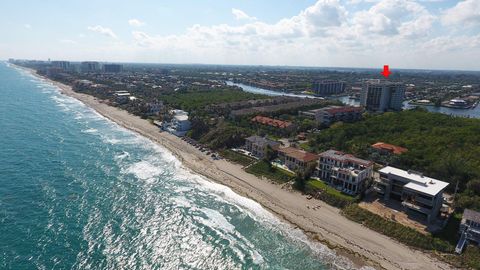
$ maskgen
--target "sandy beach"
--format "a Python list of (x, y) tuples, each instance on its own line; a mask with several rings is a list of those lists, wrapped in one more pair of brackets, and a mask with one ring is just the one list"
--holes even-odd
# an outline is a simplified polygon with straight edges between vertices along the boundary
[[(240, 165), (235, 164), (222, 160), (213, 160), (189, 144), (177, 137), (165, 132), (161, 132), (158, 128), (147, 121), (115, 107), (110, 106), (89, 95), (74, 92), (71, 87), (57, 82), (51, 82), (60, 88), (63, 94), (76, 98), (102, 115), (124, 127), (136, 132), (148, 138), (166, 148), (178, 157), (187, 168), (212, 180), (227, 186), (239, 194), (257, 201), (264, 207), (284, 220), (301, 229), (314, 240), (320, 241), (355, 262), (359, 267), (365, 265), (381, 269), (451, 269), (454, 268), (436, 259), (429, 254), (412, 249), (398, 242), (371, 230), (342, 216), (339, 209), (330, 206), (318, 200), (309, 200), (299, 192), (283, 189), (278, 185), (245, 172)], [(33, 70), (28, 71), (37, 76)]]

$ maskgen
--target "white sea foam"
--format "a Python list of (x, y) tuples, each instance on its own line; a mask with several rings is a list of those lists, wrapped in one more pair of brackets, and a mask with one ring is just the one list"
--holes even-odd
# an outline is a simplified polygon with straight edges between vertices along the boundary
[(90, 129), (83, 130), (80, 132), (87, 133), (98, 133), (98, 130), (94, 128), (88, 128)]
[(174, 197), (171, 197), (170, 200), (172, 202), (178, 207), (188, 208), (193, 210), (194, 208), (191, 203), (191, 201), (186, 198), (182, 196), (178, 196)]
[[(157, 154), (163, 163), (159, 164), (145, 160), (128, 165), (120, 171), (125, 174), (130, 174), (141, 180), (152, 180), (165, 172), (163, 167), (167, 163), (172, 165), (175, 170), (175, 179), (192, 183), (201, 190), (215, 196), (217, 200), (222, 200), (237, 207), (241, 211), (246, 213), (253, 218), (260, 221), (265, 225), (272, 226), (283, 233), (291, 239), (305, 243), (313, 250), (324, 258), (329, 258), (325, 261), (335, 261), (339, 268), (351, 268), (349, 263), (344, 261), (335, 256), (335, 253), (319, 243), (315, 243), (309, 240), (307, 236), (301, 231), (281, 221), (275, 216), (269, 212), (256, 202), (250, 199), (240, 196), (227, 187), (210, 181), (202, 176), (196, 175), (191, 173), (183, 167), (178, 159), (168, 150), (133, 132), (125, 129), (117, 124), (112, 122), (95, 111), (89, 108), (76, 99), (64, 96), (52, 95), (52, 99), (66, 109), (74, 109), (76, 118), (86, 117), (97, 120), (103, 121), (115, 129), (110, 132), (115, 133), (120, 131), (124, 135), (135, 135), (122, 138), (102, 136), (102, 139), (112, 144), (134, 144), (151, 151)], [(234, 227), (220, 212), (210, 209), (202, 209), (202, 212), (208, 217), (200, 220), (211, 227), (222, 231), (227, 235), (236, 232)], [(262, 263), (264, 258), (256, 251), (254, 247), (250, 247), (251, 255), (255, 263)], [(183, 197), (177, 197), (174, 201), (178, 206), (192, 207), (189, 200)], [(88, 233), (89, 227), (95, 224), (96, 215), (95, 214), (89, 218), (88, 226), (84, 228), (84, 237)], [(96, 244), (91, 236), (86, 237), (89, 248), (88, 254), (93, 250)], [(128, 152), (127, 155), (122, 154), (115, 157), (121, 162), (128, 157)], [(58, 88), (52, 85), (52, 90), (58, 90), (54, 93), (59, 93)], [(247, 240), (243, 241), (247, 247), (251, 245)], [(234, 242), (236, 240), (230, 236), (228, 238)], [(36, 83), (43, 81), (35, 78)], [(243, 253), (237, 250), (239, 254)], [(105, 131), (102, 129), (101, 134)]]
[(141, 161), (135, 163), (131, 165), (123, 171), (124, 173), (131, 174), (135, 175), (138, 179), (145, 180), (150, 180), (157, 176), (161, 175), (164, 171), (160, 166), (156, 166), (146, 161)]
[(204, 223), (208, 225), (211, 227), (217, 228), (225, 232), (230, 233), (234, 233), (235, 229), (235, 227), (219, 212), (215, 210), (207, 208), (203, 208), (199, 210), (202, 211), (207, 217), (207, 219), (204, 219)]
[(122, 154), (117, 155), (113, 158), (115, 158), (115, 160), (120, 161), (125, 159), (126, 158), (130, 157), (130, 154), (129, 153), (124, 151)]

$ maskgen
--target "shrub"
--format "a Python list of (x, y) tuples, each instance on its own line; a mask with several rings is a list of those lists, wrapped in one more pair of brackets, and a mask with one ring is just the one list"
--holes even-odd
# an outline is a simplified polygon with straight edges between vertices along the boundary
[(353, 197), (343, 194), (339, 191), (329, 186), (323, 182), (318, 180), (308, 180), (306, 187), (306, 192), (334, 207), (343, 208), (353, 203), (357, 200)]
[(355, 204), (351, 204), (342, 210), (343, 215), (352, 220), (362, 224), (371, 229), (393, 238), (407, 245), (421, 249), (451, 253), (455, 247), (448, 242), (432, 236), (423, 234), (411, 228), (405, 226), (399, 223), (387, 220), (386, 219), (367, 210), (361, 208)]

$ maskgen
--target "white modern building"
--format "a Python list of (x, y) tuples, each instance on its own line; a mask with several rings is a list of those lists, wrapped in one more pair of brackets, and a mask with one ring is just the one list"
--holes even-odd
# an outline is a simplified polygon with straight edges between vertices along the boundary
[(188, 113), (182, 110), (171, 110), (170, 113), (172, 115), (172, 119), (170, 123), (167, 124), (166, 130), (173, 134), (177, 136), (183, 136), (189, 131), (191, 127), (191, 123), (189, 119)]
[(386, 200), (394, 199), (402, 202), (402, 205), (406, 211), (412, 211), (425, 216), (428, 222), (433, 222), (439, 213), (443, 203), (443, 192), (449, 183), (428, 177), (418, 172), (412, 171), (407, 171), (388, 166), (379, 170), (380, 179), (376, 179), (375, 190)]
[(120, 104), (123, 104), (128, 102), (132, 96), (131, 95), (128, 91), (120, 90), (122, 91), (115, 91), (114, 95), (115, 97), (115, 101)]
[(319, 164), (317, 170), (317, 176), (322, 180), (334, 187), (348, 194), (355, 195), (365, 190), (366, 186), (367, 180), (372, 178), (373, 172), (373, 162), (361, 159), (349, 154), (334, 150), (329, 150), (319, 154)]
[(360, 105), (364, 107), (368, 111), (377, 112), (394, 111), (398, 111), (402, 110), (405, 93), (406, 88), (404, 84), (399, 83), (395, 83), (378, 80), (371, 80), (366, 82), (362, 89), (360, 97)]

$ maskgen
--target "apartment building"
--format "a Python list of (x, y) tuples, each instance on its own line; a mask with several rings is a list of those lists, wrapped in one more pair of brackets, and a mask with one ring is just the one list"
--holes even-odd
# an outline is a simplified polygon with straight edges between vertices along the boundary
[(388, 166), (379, 170), (380, 179), (376, 179), (375, 188), (378, 194), (382, 196), (386, 200), (394, 199), (402, 202), (405, 211), (411, 211), (424, 215), (429, 223), (435, 220), (439, 213), (443, 203), (443, 192), (449, 183), (445, 182), (425, 176), (421, 173), (413, 171), (407, 171)]
[(355, 196), (365, 190), (368, 180), (372, 178), (373, 172), (373, 162), (371, 161), (361, 159), (349, 154), (334, 150), (329, 150), (319, 154), (319, 164), (317, 170), (317, 176), (322, 180), (328, 183), (338, 189), (344, 192)]
[(399, 83), (395, 83), (378, 80), (372, 80), (367, 82), (366, 82), (361, 91), (360, 98), (360, 103), (366, 110), (374, 112), (397, 111), (402, 110), (405, 93), (406, 88), (404, 84)]
[(283, 133), (289, 133), (295, 130), (296, 126), (295, 124), (289, 121), (285, 121), (271, 118), (262, 116), (256, 116), (250, 120), (252, 123), (264, 126), (268, 128), (273, 132), (282, 134)]
[(359, 107), (347, 106), (328, 106), (328, 107), (311, 110), (307, 111), (303, 111), (299, 112), (299, 114), (315, 120), (319, 124), (327, 126), (335, 122), (341, 121), (344, 122), (352, 122), (360, 120), (362, 116), (363, 108)]
[(313, 85), (313, 90), (316, 95), (323, 96), (333, 95), (343, 93), (345, 90), (346, 85), (345, 82), (341, 81), (333, 80), (324, 80), (322, 81), (314, 82)]
[(103, 71), (107, 73), (118, 73), (123, 71), (123, 65), (119, 64), (104, 64), (103, 67)]
[(86, 62), (81, 62), (80, 66), (80, 70), (83, 72), (96, 72), (100, 70), (100, 64), (99, 62), (91, 61), (84, 61)]
[(273, 149), (277, 149), (280, 145), (280, 143), (266, 138), (254, 135), (245, 139), (245, 149), (251, 153), (254, 156), (260, 159), (264, 158), (266, 155), (267, 147), (269, 146)]
[(278, 149), (278, 157), (284, 164), (289, 169), (293, 171), (300, 170), (305, 170), (309, 164), (315, 164), (318, 159), (318, 155), (295, 148), (291, 147), (282, 148)]

